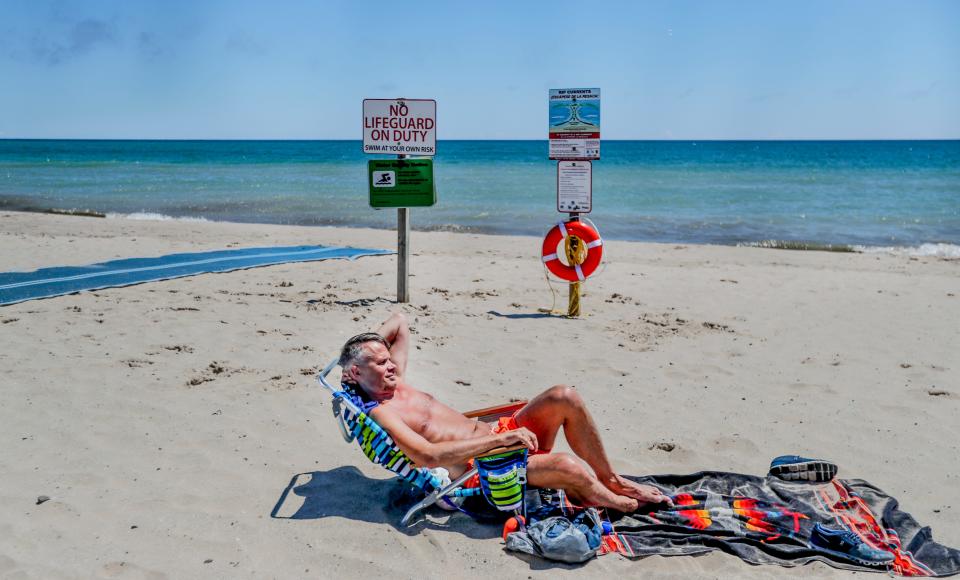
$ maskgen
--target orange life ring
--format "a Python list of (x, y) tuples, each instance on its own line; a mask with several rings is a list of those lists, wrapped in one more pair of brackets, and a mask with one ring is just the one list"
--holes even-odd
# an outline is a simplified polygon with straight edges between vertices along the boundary
[[(584, 222), (572, 220), (567, 222), (560, 222), (547, 233), (542, 246), (542, 260), (550, 271), (559, 278), (571, 282), (583, 281), (593, 273), (600, 264), (602, 257), (602, 240), (598, 232)], [(583, 263), (579, 265), (567, 265), (560, 261), (558, 253), (558, 246), (563, 239), (573, 234), (586, 244), (587, 254)]]

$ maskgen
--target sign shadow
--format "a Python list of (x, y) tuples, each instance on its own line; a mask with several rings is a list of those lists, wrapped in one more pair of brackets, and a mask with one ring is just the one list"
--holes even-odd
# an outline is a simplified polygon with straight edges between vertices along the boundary
[(491, 310), (486, 313), (495, 316), (510, 319), (528, 319), (551, 318), (566, 318), (566, 316), (561, 314), (541, 313), (526, 313), (504, 314), (494, 310)]

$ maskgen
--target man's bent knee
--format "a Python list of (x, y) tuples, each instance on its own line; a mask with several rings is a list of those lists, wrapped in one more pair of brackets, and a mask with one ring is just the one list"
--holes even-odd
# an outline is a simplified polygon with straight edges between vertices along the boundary
[(582, 463), (577, 458), (567, 453), (562, 452), (549, 455), (551, 468), (562, 474), (568, 479), (583, 482), (590, 479), (590, 474)]
[(558, 384), (551, 387), (544, 392), (545, 398), (552, 403), (566, 405), (581, 407), (584, 405), (582, 398), (574, 387), (567, 385)]

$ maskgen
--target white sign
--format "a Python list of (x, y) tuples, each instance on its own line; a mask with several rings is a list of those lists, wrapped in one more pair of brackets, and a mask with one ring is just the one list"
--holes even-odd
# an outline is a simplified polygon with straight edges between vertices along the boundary
[(364, 99), (363, 104), (363, 149), (365, 153), (372, 154), (421, 155), (434, 156), (436, 147), (436, 101), (425, 99)]
[(550, 89), (549, 94), (549, 159), (600, 159), (600, 88), (586, 88), (584, 89)]
[(599, 155), (600, 141), (592, 139), (573, 139), (566, 138), (562, 139), (550, 139), (549, 158), (559, 160), (569, 160), (578, 159), (585, 160), (600, 159)]
[(563, 212), (590, 213), (592, 208), (592, 161), (558, 161), (557, 169), (558, 173), (557, 180), (557, 205), (558, 211)]

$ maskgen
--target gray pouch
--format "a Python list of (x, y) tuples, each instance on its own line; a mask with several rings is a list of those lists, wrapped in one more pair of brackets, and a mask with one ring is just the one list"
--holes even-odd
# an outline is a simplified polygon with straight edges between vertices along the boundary
[(521, 552), (553, 560), (571, 563), (581, 563), (595, 556), (599, 546), (599, 541), (591, 542), (585, 532), (565, 517), (551, 517), (537, 522), (527, 527), (525, 532), (515, 532), (507, 535), (506, 546), (508, 550)]

